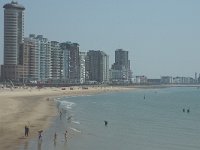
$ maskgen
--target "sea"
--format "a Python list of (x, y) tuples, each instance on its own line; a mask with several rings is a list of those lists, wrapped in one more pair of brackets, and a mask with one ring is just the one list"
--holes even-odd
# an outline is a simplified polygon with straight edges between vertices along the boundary
[[(172, 88), (146, 89), (136, 89), (120, 92), (108, 92), (96, 95), (76, 96), (69, 96), (57, 98), (56, 100), (58, 112), (62, 112), (54, 120), (54, 121), (50, 127), (42, 133), (42, 140), (38, 140), (38, 138), (32, 139), (21, 145), (20, 144), (19, 150), (200, 150), (200, 89), (196, 87), (170, 87)], [(65, 138), (65, 133), (67, 129), (67, 138)], [(105, 125), (105, 121), (107, 121), (107, 125)]]

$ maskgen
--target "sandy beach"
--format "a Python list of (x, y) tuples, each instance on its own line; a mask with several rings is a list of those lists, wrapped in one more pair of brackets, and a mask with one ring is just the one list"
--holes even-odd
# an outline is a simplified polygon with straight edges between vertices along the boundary
[[(12, 89), (14, 90), (8, 89), (1, 89), (0, 92), (0, 150), (15, 150), (19, 144), (23, 143), (33, 137), (37, 136), (37, 131), (41, 130), (45, 130), (52, 121), (54, 117), (58, 115), (55, 104), (54, 97), (60, 97), (66, 95), (81, 95), (94, 94), (106, 92), (115, 92), (125, 90), (130, 90), (129, 88), (119, 87), (89, 87), (85, 89), (78, 87), (69, 88), (69, 87), (63, 88), (44, 88), (40, 89), (34, 88), (28, 88), (24, 89), (22, 88)], [(26, 124), (30, 130), (29, 136), (27, 137), (24, 136), (24, 128)]]

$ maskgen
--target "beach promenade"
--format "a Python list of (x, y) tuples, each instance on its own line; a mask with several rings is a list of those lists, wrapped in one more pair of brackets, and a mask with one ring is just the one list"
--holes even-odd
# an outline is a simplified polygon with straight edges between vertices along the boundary
[[(49, 125), (53, 120), (53, 118), (59, 114), (56, 108), (56, 105), (54, 99), (55, 97), (78, 95), (84, 95), (101, 93), (108, 92), (115, 92), (125, 90), (130, 90), (129, 88), (121, 87), (90, 87), (86, 88), (78, 87), (68, 88), (70, 87), (60, 88), (44, 88), (40, 89), (27, 87), (26, 89), (22, 88), (17, 88), (12, 90), (10, 89), (1, 89), (0, 92), (0, 150), (16, 150), (19, 145), (24, 143), (25, 141), (37, 136), (39, 130), (43, 130), (47, 129)], [(24, 131), (25, 126), (29, 126), (29, 135), (28, 137), (24, 135)]]

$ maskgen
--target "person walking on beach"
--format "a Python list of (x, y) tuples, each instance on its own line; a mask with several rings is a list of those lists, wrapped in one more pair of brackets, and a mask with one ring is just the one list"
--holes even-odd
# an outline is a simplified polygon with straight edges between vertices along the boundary
[(27, 126), (25, 124), (25, 136), (27, 136)]
[(25, 136), (28, 136), (29, 134), (29, 129), (25, 124)]
[(27, 136), (29, 136), (29, 127), (27, 127)]

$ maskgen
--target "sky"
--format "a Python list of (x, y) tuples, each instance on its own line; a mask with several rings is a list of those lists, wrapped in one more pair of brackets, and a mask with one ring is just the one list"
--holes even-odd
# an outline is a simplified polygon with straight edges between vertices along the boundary
[[(61, 42), (69, 41), (79, 43), (80, 47), (80, 51), (97, 50), (101, 50), (109, 55), (110, 63), (110, 67), (114, 62), (115, 50), (121, 48), (129, 52), (129, 58), (131, 62), (131, 68), (133, 72), (133, 75), (145, 75), (149, 78), (159, 78), (164, 75), (194, 77), (195, 72), (200, 73), (200, 8), (199, 10), (200, 0), (41, 0), (18, 0), (18, 3), (23, 5), (26, 8), (25, 13), (25, 37), (32, 33), (38, 35), (42, 35), (50, 40)], [(3, 14), (4, 12), (3, 5), (12, 1), (10, 0), (0, 0), (0, 64), (3, 64)]]

